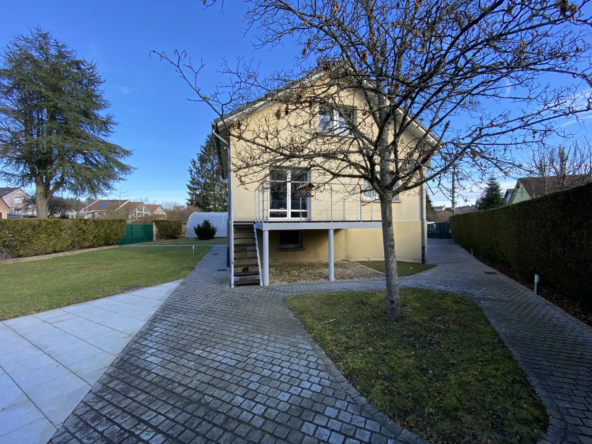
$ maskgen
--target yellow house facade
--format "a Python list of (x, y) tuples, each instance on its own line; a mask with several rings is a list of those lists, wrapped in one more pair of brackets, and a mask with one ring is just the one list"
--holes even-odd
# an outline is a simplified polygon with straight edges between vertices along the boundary
[(8, 218), (9, 208), (8, 206), (2, 198), (1, 196), (0, 198), (0, 219), (6, 219)]
[[(333, 280), (333, 262), (341, 260), (384, 260), (380, 205), (375, 192), (359, 180), (329, 178), (325, 172), (294, 162), (268, 168), (255, 168), (247, 174), (243, 170), (238, 174), (236, 164), (248, 156), (258, 158), (266, 155), (248, 142), (233, 136), (232, 125), (239, 125), (239, 112), (220, 117), (211, 124), (223, 169), (223, 177), (228, 180), (229, 225), (228, 236), (229, 258), (229, 280), (231, 286), (251, 284), (269, 285), (269, 265), (290, 262), (329, 262), (329, 280)], [(396, 196), (392, 202), (394, 235), (397, 260), (421, 263), (427, 260), (425, 190), (423, 186)], [(280, 142), (298, 144), (299, 115), (284, 115), (280, 106), (270, 101), (243, 115), (240, 121), (242, 135), (263, 127)], [(345, 99), (352, 114), (365, 112), (364, 102), (356, 93), (349, 93)], [(323, 110), (314, 107), (307, 111), (311, 122), (324, 123)], [(336, 143), (343, 143), (344, 139), (336, 138)]]

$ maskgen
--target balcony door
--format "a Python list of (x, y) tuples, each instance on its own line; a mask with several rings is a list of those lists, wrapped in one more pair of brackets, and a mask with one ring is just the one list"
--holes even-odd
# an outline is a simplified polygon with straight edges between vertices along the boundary
[(309, 199), (299, 187), (301, 187), (309, 182), (309, 173), (306, 169), (286, 168), (273, 170), (270, 175), (270, 204), (269, 213), (270, 219), (300, 220), (308, 219), (309, 213)]

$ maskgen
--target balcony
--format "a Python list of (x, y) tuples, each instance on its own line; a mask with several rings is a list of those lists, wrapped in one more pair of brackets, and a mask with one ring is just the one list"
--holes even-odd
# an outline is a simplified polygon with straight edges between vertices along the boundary
[(365, 190), (362, 183), (324, 182), (312, 182), (300, 180), (291, 181), (289, 175), (287, 180), (268, 180), (261, 182), (254, 192), (255, 222), (259, 228), (284, 230), (305, 229), (315, 229), (376, 228), (380, 227), (380, 205), (374, 191)]

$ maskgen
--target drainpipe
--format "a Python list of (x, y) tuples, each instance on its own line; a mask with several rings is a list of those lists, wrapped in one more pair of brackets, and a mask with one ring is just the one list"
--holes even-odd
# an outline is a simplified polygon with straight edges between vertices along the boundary
[(230, 284), (231, 288), (234, 288), (234, 241), (233, 218), (233, 203), (231, 181), (231, 152), (229, 143), (226, 141), (218, 134), (216, 125), (212, 124), (213, 131), (212, 132), (219, 147), (221, 150), (220, 141), (226, 145), (228, 161), (227, 171), (228, 171), (227, 185), (228, 195), (228, 229), (229, 229), (227, 237), (227, 264), (230, 268)]
[[(425, 183), (420, 184), (420, 214), (421, 236), (421, 246), (422, 264), (427, 264), (427, 250), (425, 236), (426, 227), (425, 206)], [(424, 176), (423, 167), (421, 173), (421, 179), (423, 180)]]

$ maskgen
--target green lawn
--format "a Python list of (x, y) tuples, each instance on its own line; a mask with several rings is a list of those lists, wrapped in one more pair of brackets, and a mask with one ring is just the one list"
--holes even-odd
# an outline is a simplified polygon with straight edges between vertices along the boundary
[(296, 296), (289, 298), (288, 303), (315, 339), (354, 387), (374, 405), (403, 427), (432, 442), (446, 443), (535, 443), (544, 436), (548, 420), (545, 408), (529, 383), (526, 376), (477, 304), (462, 295), (415, 289), (401, 290), (403, 318), (398, 324), (387, 320), (385, 292), (358, 292)]
[[(401, 262), (397, 261), (398, 276), (403, 277), (412, 275), (435, 267), (435, 265), (413, 263), (405, 262)], [(384, 261), (359, 261), (360, 264), (367, 266), (383, 273), (385, 272)]]
[(210, 248), (203, 246), (195, 249), (195, 256), (190, 248), (121, 248), (16, 264), (0, 265), (0, 320), (16, 317), (120, 293), (127, 288), (137, 286), (147, 287), (185, 278)]
[(228, 239), (224, 238), (216, 238), (206, 241), (201, 241), (195, 238), (178, 238), (176, 239), (159, 239), (155, 241), (151, 242), (138, 243), (132, 245), (197, 245), (211, 245), (226, 244)]

